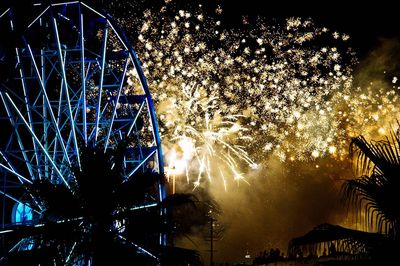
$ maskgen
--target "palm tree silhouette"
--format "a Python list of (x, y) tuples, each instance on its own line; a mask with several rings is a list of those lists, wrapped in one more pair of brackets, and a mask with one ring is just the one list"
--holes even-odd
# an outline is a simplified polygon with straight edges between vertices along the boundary
[(192, 194), (175, 194), (168, 196), (162, 201), (156, 204), (150, 204), (155, 201), (152, 197), (154, 190), (158, 188), (158, 181), (164, 177), (153, 171), (146, 169), (126, 180), (123, 171), (123, 157), (128, 145), (128, 141), (122, 141), (115, 150), (110, 150), (105, 153), (103, 147), (81, 147), (81, 166), (70, 170), (75, 179), (71, 190), (62, 184), (55, 184), (47, 180), (38, 180), (25, 189), (46, 209), (40, 217), (35, 217), (41, 221), (34, 226), (29, 226), (10, 228), (9, 237), (15, 239), (25, 238), (30, 240), (31, 248), (12, 252), (5, 258), (7, 265), (87, 265), (90, 259), (90, 265), (112, 265), (105, 263), (111, 261), (113, 265), (124, 265), (128, 262), (138, 265), (202, 265), (197, 251), (159, 244), (160, 235), (175, 235), (185, 234), (190, 228), (191, 220), (181, 213), (197, 213), (197, 215), (208, 212), (197, 209), (200, 205)]
[(346, 201), (350, 204), (355, 206), (358, 211), (365, 211), (365, 224), (370, 228), (374, 228), (394, 240), (399, 240), (400, 236), (400, 205), (397, 203), (400, 202), (400, 133), (392, 131), (389, 137), (381, 141), (368, 141), (362, 136), (352, 139), (350, 147), (350, 152), (354, 157), (356, 161), (356, 168), (360, 177), (356, 179), (347, 181), (343, 187), (343, 194)]
[(338, 245), (344, 254), (350, 254), (356, 259), (350, 263), (346, 258), (339, 258), (338, 263), (342, 262), (347, 265), (399, 265), (398, 251), (400, 247), (400, 207), (398, 203), (400, 199), (400, 131), (392, 131), (389, 137), (381, 141), (368, 141), (362, 136), (353, 138), (350, 145), (350, 153), (355, 161), (355, 168), (359, 177), (352, 180), (348, 180), (343, 184), (342, 191), (343, 199), (348, 206), (354, 206), (357, 212), (357, 219), (364, 213), (366, 219), (362, 221), (368, 228), (368, 232), (345, 228), (337, 225), (323, 224), (316, 227), (304, 236), (292, 239), (289, 245), (289, 255), (296, 256), (298, 250), (306, 249), (310, 253), (314, 252), (315, 246), (342, 242)]

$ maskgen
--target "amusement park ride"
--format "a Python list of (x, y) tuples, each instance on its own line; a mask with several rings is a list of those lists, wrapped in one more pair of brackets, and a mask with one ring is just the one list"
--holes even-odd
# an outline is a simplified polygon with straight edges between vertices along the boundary
[[(128, 248), (151, 265), (160, 263), (155, 247), (165, 247), (167, 243), (166, 234), (161, 232), (145, 233), (133, 233), (147, 230), (140, 227), (148, 218), (150, 212), (155, 213), (161, 223), (166, 213), (160, 204), (166, 196), (163, 174), (163, 164), (160, 139), (153, 104), (145, 78), (136, 54), (123, 32), (117, 26), (109, 14), (82, 1), (39, 1), (31, 6), (26, 6), (31, 16), (22, 16), (13, 6), (0, 11), (1, 40), (0, 45), (0, 122), (1, 126), (0, 151), (0, 198), (1, 202), (0, 265), (20, 265), (17, 259), (30, 258), (30, 265), (93, 265), (96, 250), (86, 249), (82, 242), (90, 243), (95, 238), (93, 233), (99, 225), (89, 215), (82, 211), (75, 215), (64, 215), (58, 212), (49, 213), (48, 205), (71, 206), (84, 206), (80, 203), (68, 204), (69, 199), (85, 200), (85, 196), (79, 193), (80, 184), (77, 176), (85, 166), (85, 150), (92, 149), (91, 157), (100, 152), (106, 153), (118, 150), (119, 142), (127, 143), (121, 161), (121, 184), (129, 183), (132, 178), (150, 173), (158, 177), (152, 188), (148, 189), (130, 205), (114, 204), (107, 214), (110, 221), (105, 228), (119, 244)], [(103, 182), (100, 177), (91, 177), (88, 190), (95, 190), (99, 187), (97, 182)], [(41, 194), (46, 192), (43, 186), (58, 191), (50, 200)], [(58, 239), (52, 232), (70, 232), (74, 237)], [(43, 251), (46, 256), (33, 257), (36, 251)], [(100, 205), (106, 195), (101, 195), (97, 195)], [(116, 163), (107, 162), (112, 170)], [(98, 165), (98, 169), (103, 169), (106, 165)]]

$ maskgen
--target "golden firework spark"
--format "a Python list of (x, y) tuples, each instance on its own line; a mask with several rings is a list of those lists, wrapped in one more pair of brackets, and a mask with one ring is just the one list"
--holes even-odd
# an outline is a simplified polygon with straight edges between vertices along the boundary
[[(167, 176), (175, 181), (178, 176), (183, 176), (196, 187), (204, 180), (220, 179), (226, 190), (229, 179), (246, 182), (246, 173), (262, 164), (268, 156), (274, 155), (283, 160), (311, 160), (326, 156), (342, 159), (346, 156), (350, 137), (367, 132), (371, 134), (384, 134), (393, 120), (393, 113), (398, 111), (396, 89), (397, 78), (393, 79), (393, 88), (387, 90), (387, 84), (372, 84), (366, 87), (353, 87), (352, 69), (356, 61), (355, 54), (346, 44), (350, 37), (315, 25), (311, 19), (290, 18), (281, 23), (277, 22), (271, 24), (258, 20), (253, 28), (246, 27), (240, 30), (224, 29), (217, 15), (223, 11), (220, 7), (213, 16), (203, 13), (201, 5), (196, 11), (176, 10), (172, 2), (168, 2), (159, 12), (148, 10), (138, 19), (125, 19), (122, 23), (139, 31), (135, 47), (139, 55), (155, 101), (160, 124), (167, 165)], [(131, 84), (136, 84), (132, 77)]]

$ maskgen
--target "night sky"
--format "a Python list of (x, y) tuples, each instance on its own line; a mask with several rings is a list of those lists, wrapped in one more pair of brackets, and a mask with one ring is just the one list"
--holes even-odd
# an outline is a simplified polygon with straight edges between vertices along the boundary
[(358, 50), (361, 55), (365, 55), (370, 50), (377, 45), (379, 38), (399, 38), (400, 32), (398, 16), (399, 12), (393, 1), (383, 1), (367, 3), (344, 1), (265, 1), (249, 0), (241, 4), (235, 1), (222, 1), (225, 8), (226, 15), (229, 20), (234, 21), (245, 14), (250, 16), (257, 15), (267, 18), (285, 18), (293, 16), (298, 17), (311, 17), (318, 25), (325, 25), (330, 28), (350, 34), (352, 39), (352, 45)]

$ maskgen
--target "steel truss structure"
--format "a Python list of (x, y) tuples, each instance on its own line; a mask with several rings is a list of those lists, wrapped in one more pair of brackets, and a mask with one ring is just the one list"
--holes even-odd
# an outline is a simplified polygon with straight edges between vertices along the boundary
[[(10, 74), (1, 81), (0, 98), (1, 125), (0, 158), (0, 197), (2, 201), (1, 225), (3, 234), (12, 225), (21, 224), (39, 226), (38, 218), (44, 210), (23, 188), (37, 180), (49, 180), (54, 184), (62, 184), (69, 189), (74, 185), (75, 178), (71, 169), (81, 165), (80, 147), (102, 147), (105, 151), (115, 148), (119, 142), (128, 138), (132, 140), (124, 158), (124, 178), (127, 180), (137, 173), (151, 170), (163, 175), (163, 164), (160, 139), (153, 104), (145, 78), (138, 59), (123, 32), (116, 26), (111, 16), (80, 1), (72, 1), (52, 4), (37, 4), (33, 7), (35, 15), (23, 28), (17, 29), (12, 7), (0, 13), (1, 28), (7, 29), (9, 34), (15, 36), (16, 41), (3, 49), (9, 53), (6, 63)], [(158, 183), (158, 191), (151, 196), (154, 202), (144, 202), (137, 206), (133, 206), (132, 210), (154, 207), (165, 198), (164, 180), (160, 179)], [(24, 207), (22, 215), (19, 207), (19, 218), (15, 221), (15, 205)], [(22, 240), (12, 245), (9, 251), (21, 248)], [(159, 240), (162, 245), (166, 243), (165, 235), (160, 235)], [(25, 209), (32, 210), (29, 215), (24, 215)], [(147, 249), (138, 246), (145, 254)]]

